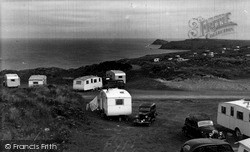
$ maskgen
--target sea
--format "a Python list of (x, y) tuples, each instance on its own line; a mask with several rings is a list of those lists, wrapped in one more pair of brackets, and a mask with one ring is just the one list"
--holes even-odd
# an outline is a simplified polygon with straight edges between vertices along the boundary
[(175, 52), (184, 51), (182, 50), (171, 50), (157, 49), (161, 46), (157, 45), (150, 45), (156, 39), (5, 39), (1, 40), (0, 61), (1, 63), (0, 70), (15, 70), (32, 69), (42, 67), (55, 67), (67, 69), (73, 68), (77, 68), (83, 66), (100, 63), (100, 62), (116, 60), (127, 58), (135, 58), (151, 54), (158, 54)]

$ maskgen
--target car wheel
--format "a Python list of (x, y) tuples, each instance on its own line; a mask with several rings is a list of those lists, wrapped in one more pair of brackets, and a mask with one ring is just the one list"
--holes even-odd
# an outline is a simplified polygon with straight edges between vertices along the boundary
[(237, 127), (235, 130), (235, 135), (237, 140), (241, 140), (243, 136), (241, 132)]

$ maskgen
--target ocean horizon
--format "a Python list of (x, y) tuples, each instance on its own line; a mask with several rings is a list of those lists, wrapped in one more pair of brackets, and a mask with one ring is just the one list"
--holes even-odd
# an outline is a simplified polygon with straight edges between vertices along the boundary
[[(56, 67), (65, 69), (76, 68), (83, 66), (100, 63), (105, 61), (109, 61), (122, 59), (127, 58), (135, 58), (151, 54), (157, 54), (177, 52), (184, 51), (182, 50), (169, 50), (159, 49), (158, 50), (159, 46), (149, 45), (156, 39), (6, 39), (1, 41), (0, 62), (1, 60), (1, 71), (6, 69), (9, 70), (17, 70), (32, 69), (42, 67)], [(178, 39), (169, 39), (166, 41), (172, 41)]]

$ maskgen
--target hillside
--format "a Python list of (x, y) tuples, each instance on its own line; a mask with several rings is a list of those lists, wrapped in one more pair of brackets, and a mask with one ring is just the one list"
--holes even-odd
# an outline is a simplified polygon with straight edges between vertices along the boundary
[(172, 49), (187, 50), (204, 49), (208, 49), (225, 48), (223, 47), (230, 48), (234, 48), (237, 46), (243, 47), (250, 46), (250, 40), (232, 40), (214, 39), (188, 39), (181, 41), (172, 41), (170, 42), (162, 40), (157, 39), (151, 44), (163, 45), (159, 48), (162, 49)]
[(49, 85), (44, 87), (22, 88), (9, 89), (7, 88), (0, 88), (1, 90), (0, 94), (1, 96), (0, 108), (1, 112), (0, 119), (1, 120), (0, 127), (0, 140), (47, 140), (51, 140), (60, 145), (62, 143), (68, 143), (70, 138), (71, 131), (75, 128), (80, 126), (80, 124), (82, 128), (87, 128), (92, 123), (86, 115), (85, 107), (86, 103), (84, 99), (78, 94), (74, 92), (68, 87), (62, 86)]

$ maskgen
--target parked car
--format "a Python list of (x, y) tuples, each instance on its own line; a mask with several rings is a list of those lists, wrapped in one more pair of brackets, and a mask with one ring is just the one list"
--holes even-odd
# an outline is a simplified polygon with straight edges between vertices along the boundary
[(193, 139), (186, 142), (184, 144), (181, 148), (180, 152), (234, 152), (232, 148), (229, 143), (226, 142), (218, 139), (204, 138), (200, 138), (196, 139)]
[(154, 103), (142, 103), (139, 107), (139, 114), (135, 116), (134, 122), (133, 120), (134, 125), (143, 124), (148, 125), (148, 126), (155, 121), (157, 113), (156, 112), (156, 104)]
[(191, 114), (186, 118), (185, 123), (182, 129), (182, 132), (186, 135), (192, 136), (198, 138), (212, 138), (225, 139), (223, 132), (219, 132), (214, 126), (213, 122), (207, 114), (201, 113), (197, 113), (195, 114)]

